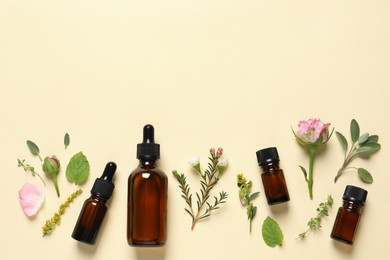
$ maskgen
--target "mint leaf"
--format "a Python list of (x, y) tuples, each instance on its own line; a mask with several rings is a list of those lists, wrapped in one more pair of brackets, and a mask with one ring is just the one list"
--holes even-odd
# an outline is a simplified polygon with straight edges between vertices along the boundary
[(70, 142), (70, 137), (68, 133), (66, 133), (64, 137), (64, 141), (65, 149), (69, 146)]
[(89, 175), (90, 170), (90, 166), (86, 156), (80, 151), (80, 152), (75, 154), (70, 160), (67, 166), (66, 171), (66, 176), (69, 182), (73, 182), (76, 184), (83, 184), (87, 179)]
[(281, 245), (283, 240), (283, 234), (281, 229), (278, 223), (273, 219), (268, 216), (264, 221), (262, 227), (262, 233), (263, 239), (266, 244), (271, 247), (275, 247), (277, 245)]

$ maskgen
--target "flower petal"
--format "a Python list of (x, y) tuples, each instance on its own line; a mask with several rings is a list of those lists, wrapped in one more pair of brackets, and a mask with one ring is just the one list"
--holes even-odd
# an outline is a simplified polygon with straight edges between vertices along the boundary
[(19, 197), (20, 203), (25, 214), (30, 217), (36, 214), (39, 209), (43, 203), (45, 198), (45, 197), (44, 193), (42, 189), (32, 184), (28, 183), (27, 183), (23, 185), (23, 186), (19, 191)]

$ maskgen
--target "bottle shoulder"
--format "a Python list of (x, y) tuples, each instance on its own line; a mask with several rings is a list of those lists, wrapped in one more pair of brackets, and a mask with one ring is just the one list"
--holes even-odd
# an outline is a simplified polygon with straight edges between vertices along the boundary
[(147, 174), (155, 175), (159, 176), (164, 179), (167, 179), (167, 176), (160, 168), (156, 167), (149, 167), (137, 166), (130, 174), (129, 178), (134, 178), (140, 175)]

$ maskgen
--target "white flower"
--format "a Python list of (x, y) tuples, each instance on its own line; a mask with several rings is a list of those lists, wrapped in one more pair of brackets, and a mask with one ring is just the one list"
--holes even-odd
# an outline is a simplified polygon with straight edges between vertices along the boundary
[(199, 157), (194, 157), (192, 158), (187, 162), (193, 167), (198, 164), (199, 164), (200, 160)]
[(228, 165), (228, 159), (223, 159), (219, 158), (218, 160), (218, 164), (216, 165), (220, 166), (225, 167)]

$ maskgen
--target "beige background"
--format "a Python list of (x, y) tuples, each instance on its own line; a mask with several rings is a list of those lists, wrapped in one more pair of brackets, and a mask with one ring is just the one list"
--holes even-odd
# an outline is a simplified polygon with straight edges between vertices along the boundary
[[(245, 259), (388, 259), (389, 206), (387, 193), (390, 177), (388, 170), (390, 124), (388, 120), (390, 73), (390, 1), (232, 1), (228, 0), (114, 1), (66, 1), (46, 0), (34, 1), (0, 0), (0, 110), (1, 115), (0, 136), (2, 169), (0, 259), (7, 259)], [(142, 126), (150, 122), (156, 127), (156, 139), (161, 145), (161, 167), (169, 177), (169, 231), (167, 247), (159, 249), (138, 249), (127, 246), (126, 237), (127, 176), (138, 163), (135, 158), (136, 146), (142, 139)], [(343, 151), (335, 136), (316, 156), (314, 178), (314, 199), (309, 201), (306, 185), (297, 164), (308, 166), (307, 152), (294, 141), (290, 127), (309, 117), (319, 117), (349, 137), (349, 123), (352, 118), (357, 118), (363, 132), (379, 135), (383, 149), (368, 160), (356, 159), (352, 165), (367, 167), (375, 177), (372, 185), (363, 184), (354, 173), (347, 173), (334, 185), (333, 179), (343, 159)], [(192, 190), (198, 189), (198, 181), (186, 161), (194, 155), (199, 155), (205, 165), (210, 146), (222, 146), (230, 163), (228, 170), (214, 191), (226, 190), (230, 195), (227, 204), (191, 232), (189, 216), (183, 210), (185, 205), (171, 171), (176, 169), (187, 174)], [(93, 183), (110, 159), (118, 164), (115, 192), (97, 245), (93, 247), (81, 244), (70, 238), (76, 219)], [(46, 201), (36, 218), (27, 219), (18, 203), (18, 191), (25, 182), (41, 185), (40, 180), (24, 173), (16, 164), (16, 158), (24, 158), (39, 169), (39, 160), (30, 154), (25, 144), (28, 138), (39, 144), (43, 156), (55, 154), (60, 158), (63, 166), (59, 179), (62, 196), (57, 200), (52, 183), (47, 179)], [(370, 191), (355, 245), (351, 247), (332, 241), (329, 236), (346, 184), (358, 185)], [(292, 200), (283, 206), (270, 207), (266, 204), (255, 154), (257, 149), (277, 145)], [(88, 156), (91, 166), (91, 174), (86, 184), (82, 186), (84, 192), (65, 213), (61, 224), (50, 237), (41, 238), (41, 226), (76, 187), (65, 179), (65, 168), (71, 156), (81, 150)], [(255, 202), (259, 211), (253, 223), (253, 233), (249, 235), (245, 209), (239, 204), (235, 180), (240, 171), (254, 181), (254, 189), (262, 192)], [(335, 207), (323, 221), (321, 230), (309, 234), (305, 241), (294, 240), (329, 193), (335, 198)], [(261, 238), (261, 223), (268, 214), (279, 221), (284, 233), (283, 247), (268, 248)], [(62, 144), (64, 132), (70, 132), (71, 144), (65, 151)]]

